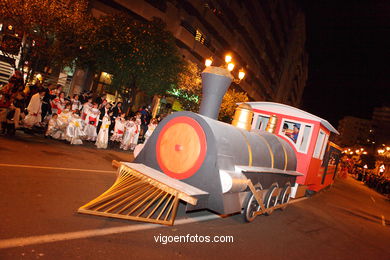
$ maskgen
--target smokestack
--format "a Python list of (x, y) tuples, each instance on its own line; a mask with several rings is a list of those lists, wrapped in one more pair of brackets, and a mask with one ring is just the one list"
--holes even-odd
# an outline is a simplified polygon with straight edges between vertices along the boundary
[(213, 119), (217, 119), (221, 105), (222, 99), (231, 83), (233, 78), (231, 74), (227, 69), (213, 66), (209, 66), (201, 73), (202, 79), (202, 99), (200, 107), (199, 114), (206, 116)]

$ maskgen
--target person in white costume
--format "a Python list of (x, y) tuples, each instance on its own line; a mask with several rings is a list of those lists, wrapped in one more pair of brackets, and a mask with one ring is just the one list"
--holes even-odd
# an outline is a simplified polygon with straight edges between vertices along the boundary
[(96, 130), (98, 121), (98, 119), (100, 112), (96, 103), (94, 103), (92, 109), (88, 112), (86, 116), (85, 121), (86, 127), (85, 125), (84, 131), (86, 136), (86, 140), (91, 141), (96, 141), (97, 134)]
[(83, 104), (82, 111), (82, 119), (85, 120), (87, 115), (93, 107), (92, 100), (92, 98), (88, 98), (88, 101), (87, 102)]
[(39, 92), (33, 95), (27, 108), (28, 114), (23, 121), (24, 127), (29, 128), (33, 127), (35, 125), (39, 125), (42, 120), (41, 119), (41, 115), (42, 99), (45, 93), (44, 89), (40, 89)]
[(98, 147), (96, 148), (106, 149), (108, 145), (109, 135), (109, 129), (111, 122), (111, 117), (113, 114), (113, 112), (109, 110), (108, 114), (105, 115), (102, 120), (102, 124), (99, 131), (95, 145)]
[(125, 125), (125, 132), (121, 142), (120, 149), (127, 150), (129, 150), (131, 147), (131, 142), (134, 136), (134, 132), (136, 131), (135, 118), (136, 117), (132, 117), (130, 120), (126, 120)]
[(75, 94), (71, 100), (71, 108), (72, 112), (74, 112), (82, 109), (83, 107), (80, 101), (79, 100), (79, 95), (77, 94)]
[(64, 108), (60, 114), (58, 114), (58, 124), (63, 133), (62, 136), (64, 137), (63, 140), (66, 136), (66, 130), (72, 117), (72, 113), (70, 109), (71, 108), (70, 104), (67, 104)]
[(54, 139), (64, 139), (63, 136), (63, 132), (60, 128), (58, 119), (58, 115), (55, 113), (53, 113), (48, 123), (48, 126), (45, 136), (48, 136)]
[(122, 140), (123, 135), (125, 130), (125, 121), (126, 123), (125, 117), (125, 113), (122, 113), (120, 116), (115, 119), (115, 122), (114, 133), (111, 138), (111, 141), (117, 142), (121, 142)]
[(134, 150), (138, 143), (139, 136), (141, 128), (141, 118), (142, 114), (139, 112), (137, 112), (135, 117), (135, 121), (134, 121), (136, 129), (135, 129), (133, 137), (131, 141), (131, 144), (130, 149), (133, 150)]
[(150, 137), (157, 126), (158, 125), (157, 120), (158, 119), (152, 118), (148, 126), (148, 129), (144, 136), (145, 138), (144, 143), (146, 143), (149, 137)]
[(79, 112), (75, 112), (70, 119), (70, 121), (66, 129), (66, 140), (70, 142), (70, 144), (76, 145), (83, 144), (82, 140), (85, 136), (85, 134), (83, 130), (84, 125), (84, 121), (80, 118)]

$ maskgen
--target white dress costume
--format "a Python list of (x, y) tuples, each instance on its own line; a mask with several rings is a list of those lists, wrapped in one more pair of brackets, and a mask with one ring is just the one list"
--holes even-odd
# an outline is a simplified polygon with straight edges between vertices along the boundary
[(35, 125), (39, 124), (41, 121), (41, 109), (42, 103), (41, 98), (42, 98), (39, 93), (37, 93), (33, 95), (27, 108), (28, 112), (28, 114), (25, 118), (23, 122), (25, 127), (30, 128)]
[(83, 119), (82, 121), (81, 117), (76, 114), (73, 114), (68, 125), (66, 129), (66, 140), (70, 142), (70, 144), (76, 145), (83, 144), (82, 140), (85, 136), (85, 134), (83, 130), (84, 124)]
[(135, 130), (136, 130), (135, 122), (131, 121), (126, 121), (125, 126), (125, 132), (121, 142), (120, 149), (127, 150), (129, 150), (131, 147), (131, 142), (133, 138)]
[(124, 134), (125, 128), (125, 124), (126, 120), (123, 118), (119, 117), (115, 119), (114, 133), (111, 138), (111, 141), (121, 142)]
[(62, 136), (65, 137), (61, 139), (65, 139), (66, 135), (66, 130), (72, 117), (72, 112), (68, 110), (70, 109), (65, 109), (59, 114), (57, 119), (60, 130), (64, 133), (63, 134)]
[(53, 138), (54, 139), (64, 139), (63, 136), (63, 130), (62, 132), (59, 125), (59, 121), (56, 119), (58, 118), (51, 118), (48, 123), (48, 127), (46, 132), (45, 135), (45, 136), (49, 136)]
[(148, 129), (144, 136), (145, 140), (144, 143), (146, 143), (149, 137), (150, 137), (157, 126), (157, 124), (150, 123), (148, 126)]
[(85, 121), (86, 126), (85, 126), (84, 130), (86, 137), (86, 139), (89, 141), (96, 141), (97, 133), (96, 131), (98, 119), (100, 112), (97, 108), (92, 108), (86, 116)]
[(111, 123), (110, 117), (109, 115), (105, 115), (103, 118), (101, 127), (98, 134), (96, 143), (95, 144), (97, 147), (98, 148), (106, 149), (108, 144), (109, 134), (109, 127)]
[(71, 109), (72, 111), (81, 110), (83, 107), (80, 101), (78, 100), (72, 99), (71, 102), (72, 106), (71, 104)]
[(85, 120), (87, 115), (93, 107), (92, 104), (93, 103), (87, 102), (83, 104), (82, 109), (82, 119)]
[(140, 134), (141, 119), (137, 118), (135, 122), (135, 125), (136, 129), (135, 129), (133, 137), (131, 141), (131, 149), (134, 150), (138, 143), (139, 134)]

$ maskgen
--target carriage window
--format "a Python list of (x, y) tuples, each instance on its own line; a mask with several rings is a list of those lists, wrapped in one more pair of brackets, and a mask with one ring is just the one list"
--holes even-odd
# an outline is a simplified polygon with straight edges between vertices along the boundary
[(314, 158), (322, 159), (323, 158), (326, 147), (326, 143), (328, 139), (328, 136), (324, 131), (320, 130), (319, 135), (318, 135), (315, 149), (313, 155)]
[(286, 136), (289, 141), (293, 143), (298, 151), (302, 153), (307, 153), (308, 148), (311, 138), (312, 131), (313, 127), (313, 125), (304, 123), (303, 122), (291, 121), (283, 120), (281, 124), (282, 126), (281, 130), (280, 130), (279, 134), (283, 136), (283, 135)]
[(265, 116), (259, 115), (257, 119), (256, 125), (256, 129), (262, 130), (263, 131), (265, 130), (269, 120), (269, 116)]
[(301, 126), (301, 124), (292, 122), (290, 121), (284, 121), (282, 129), (282, 134), (283, 134), (289, 138), (293, 143), (297, 143), (298, 138)]
[(311, 131), (312, 127), (309, 125), (305, 125), (303, 131), (303, 135), (301, 139), (300, 144), (299, 151), (306, 153), (310, 138), (311, 138)]

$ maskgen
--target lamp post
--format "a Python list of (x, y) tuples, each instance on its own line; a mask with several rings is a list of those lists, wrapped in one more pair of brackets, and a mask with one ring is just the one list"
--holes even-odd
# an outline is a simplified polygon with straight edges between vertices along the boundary
[(238, 78), (235, 78), (231, 72), (232, 72), (235, 66), (232, 60), (232, 55), (225, 55), (225, 66), (212, 66), (213, 60), (212, 58), (206, 59), (205, 62), (206, 67), (201, 74), (202, 78), (202, 100), (200, 106), (199, 114), (206, 116), (213, 119), (217, 119), (219, 112), (222, 99), (228, 88), (232, 82), (239, 84), (241, 80), (245, 77), (245, 72), (241, 69), (238, 74)]

